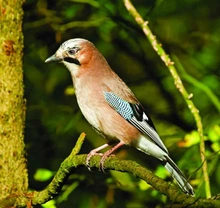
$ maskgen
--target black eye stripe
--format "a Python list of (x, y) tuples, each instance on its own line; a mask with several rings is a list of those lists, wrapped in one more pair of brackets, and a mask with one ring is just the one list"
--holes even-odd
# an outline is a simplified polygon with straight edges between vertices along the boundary
[(69, 63), (73, 63), (77, 65), (82, 65), (80, 63), (77, 59), (70, 57), (65, 57), (64, 60), (65, 61)]

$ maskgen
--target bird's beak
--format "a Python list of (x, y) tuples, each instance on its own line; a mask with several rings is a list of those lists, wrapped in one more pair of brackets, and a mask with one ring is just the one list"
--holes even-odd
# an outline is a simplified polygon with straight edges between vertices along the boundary
[(62, 59), (57, 57), (55, 54), (45, 60), (45, 63), (55, 62), (59, 62), (63, 60)]

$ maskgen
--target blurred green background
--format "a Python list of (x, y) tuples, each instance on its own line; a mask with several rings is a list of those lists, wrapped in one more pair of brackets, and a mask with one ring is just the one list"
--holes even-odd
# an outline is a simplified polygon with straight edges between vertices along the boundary
[[(112, 0), (101, 0), (97, 1), (81, 0), (57, 1), (47, 0), (27, 0), (24, 4), (24, 22), (23, 29), (25, 41), (24, 56), (25, 96), (27, 100), (27, 109), (25, 137), (27, 152), (30, 185), (31, 189), (41, 190), (47, 185), (63, 160), (67, 157), (81, 132), (85, 132), (87, 135), (81, 153), (87, 153), (92, 149), (106, 142), (90, 126), (85, 120), (78, 108), (69, 71), (61, 64), (44, 64), (45, 59), (54, 53), (61, 43), (71, 38), (84, 38), (92, 41), (106, 58), (112, 68), (130, 87), (141, 102), (153, 120), (159, 134), (170, 151), (171, 156), (185, 174), (191, 177), (190, 182), (195, 189), (196, 196), (205, 197), (204, 185), (199, 148), (199, 142), (194, 119), (180, 94), (175, 87), (171, 76), (168, 70), (152, 48), (140, 29), (126, 10), (122, 1)], [(166, 51), (174, 61), (183, 82), (188, 92), (193, 94), (193, 101), (199, 110), (202, 118), (206, 140), (206, 150), (212, 195), (219, 193), (220, 181), (219, 174), (220, 170), (219, 159), (220, 135), (219, 118), (220, 106), (219, 100), (220, 92), (219, 72), (220, 64), (220, 5), (218, 0), (207, 1), (191, 0), (180, 1), (176, 0), (162, 1), (164, 0), (146, 1), (137, 0), (132, 2), (144, 19), (149, 21), (149, 26)], [(113, 207), (141, 208), (146, 207), (161, 207), (172, 202), (141, 180), (129, 174), (112, 171), (106, 174), (99, 171), (89, 172), (85, 166), (74, 171), (64, 187), (60, 195), (54, 200), (44, 205), (44, 207), (70, 208), (75, 207), (81, 208), (88, 207), (94, 208)], [(132, 148), (124, 147), (116, 155), (121, 158), (135, 160), (168, 181), (172, 180), (159, 161)]]

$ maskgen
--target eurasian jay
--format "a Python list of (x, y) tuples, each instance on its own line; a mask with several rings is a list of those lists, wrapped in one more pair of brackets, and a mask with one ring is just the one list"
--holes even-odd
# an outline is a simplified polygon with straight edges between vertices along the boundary
[[(92, 156), (97, 154), (102, 155), (100, 166), (103, 171), (104, 168), (104, 162), (107, 157), (117, 149), (123, 145), (130, 145), (147, 154), (155, 157), (161, 161), (172, 176), (177, 182), (183, 192), (192, 195), (194, 194), (193, 188), (188, 182), (185, 176), (170, 157), (167, 149), (160, 138), (151, 120), (138, 100), (129, 88), (110, 67), (105, 59), (92, 43), (84, 39), (77, 38), (68, 40), (61, 45), (54, 55), (45, 60), (46, 63), (53, 62), (61, 62), (67, 67), (71, 74), (78, 104), (82, 113), (87, 120), (94, 128), (98, 132), (109, 140), (110, 142), (90, 151), (85, 162), (89, 168), (89, 162)], [(103, 154), (100, 154), (99, 151), (111, 145), (113, 141), (118, 143)]]

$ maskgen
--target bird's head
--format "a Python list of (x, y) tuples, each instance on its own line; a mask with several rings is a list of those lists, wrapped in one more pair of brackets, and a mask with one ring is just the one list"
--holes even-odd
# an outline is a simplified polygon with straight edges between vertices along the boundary
[(73, 70), (77, 68), (78, 69), (81, 65), (86, 64), (90, 61), (94, 51), (94, 49), (96, 50), (95, 46), (90, 42), (87, 40), (79, 38), (75, 38), (77, 39), (71, 39), (63, 43), (56, 52), (55, 54), (45, 60), (46, 63), (55, 62), (60, 62), (64, 64), (69, 70), (73, 72)]

